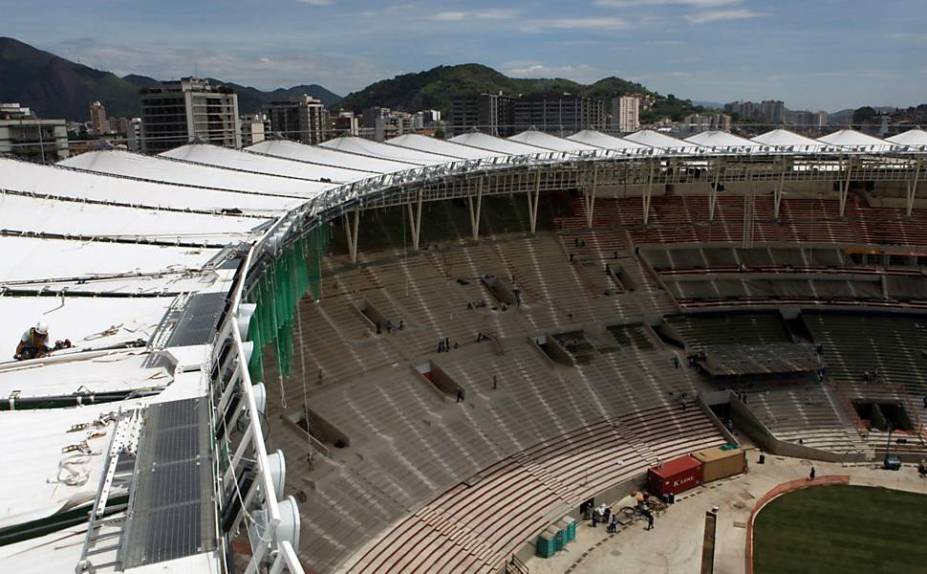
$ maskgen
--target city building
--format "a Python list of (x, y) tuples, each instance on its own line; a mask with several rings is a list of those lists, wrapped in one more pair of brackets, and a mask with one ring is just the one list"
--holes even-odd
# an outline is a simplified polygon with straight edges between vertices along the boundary
[(688, 115), (684, 118), (682, 124), (682, 130), (691, 133), (696, 133), (704, 131), (722, 131), (729, 132), (731, 128), (731, 116), (723, 113), (700, 113)]
[(328, 113), (321, 101), (310, 96), (304, 95), (295, 99), (284, 101), (276, 101), (263, 105), (263, 111), (269, 118), (272, 133), (288, 139), (311, 145), (319, 144), (327, 139), (328, 119)]
[(142, 137), (143, 133), (142, 126), (142, 119), (137, 117), (136, 118), (132, 118), (127, 121), (126, 140), (127, 150), (135, 152), (141, 152), (143, 147), (142, 144)]
[(759, 103), (744, 101), (733, 102), (725, 104), (724, 109), (726, 113), (737, 115), (741, 122), (752, 123), (757, 123), (775, 126), (784, 124), (786, 121), (786, 115), (787, 111), (783, 101), (775, 100), (765, 100)]
[(611, 103), (612, 125), (612, 129), (622, 133), (630, 133), (640, 130), (640, 109), (641, 99), (636, 96), (621, 96), (613, 99)]
[(453, 134), (461, 134), (474, 129), (491, 135), (504, 137), (515, 134), (513, 127), (514, 98), (501, 93), (494, 94), (484, 93), (482, 94), (464, 95), (453, 98), (452, 103), (448, 128)]
[(412, 129), (415, 131), (420, 131), (434, 128), (441, 122), (441, 112), (437, 110), (421, 110), (412, 115)]
[(523, 96), (513, 102), (513, 124), (516, 132), (532, 129), (558, 134), (563, 136), (585, 129), (605, 129), (605, 101), (567, 93), (549, 93)]
[(211, 86), (207, 80), (189, 77), (140, 90), (141, 98), (143, 135), (143, 150), (147, 153), (159, 153), (195, 141), (236, 148), (241, 147), (241, 132), (237, 96), (231, 89), (221, 86)]
[(41, 119), (36, 117), (28, 107), (23, 107), (16, 103), (0, 103), (0, 155), (6, 154), (30, 161), (45, 163), (52, 163), (69, 157), (68, 131), (65, 119)]
[(249, 114), (241, 116), (242, 142), (242, 146), (247, 147), (261, 142), (266, 139), (265, 121), (268, 119), (265, 114)]
[(829, 126), (829, 116), (828, 112), (824, 111), (819, 111), (815, 113), (816, 119), (815, 123), (817, 127), (821, 128)]
[(102, 135), (111, 131), (107, 118), (105, 106), (99, 101), (94, 101), (89, 105), (90, 125), (92, 132), (97, 135)]
[(360, 132), (360, 118), (351, 111), (343, 111), (330, 118), (330, 132), (333, 137), (348, 136), (358, 136)]

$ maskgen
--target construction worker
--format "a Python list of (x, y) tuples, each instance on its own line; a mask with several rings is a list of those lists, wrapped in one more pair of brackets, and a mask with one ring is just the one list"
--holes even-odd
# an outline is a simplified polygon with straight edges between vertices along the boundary
[(43, 357), (50, 353), (53, 349), (48, 344), (48, 328), (46, 324), (40, 321), (24, 333), (16, 348), (14, 359), (19, 360), (24, 360)]

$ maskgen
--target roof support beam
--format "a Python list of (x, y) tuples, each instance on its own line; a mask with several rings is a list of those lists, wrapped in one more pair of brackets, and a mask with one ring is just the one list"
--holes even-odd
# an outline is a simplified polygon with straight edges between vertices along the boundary
[(423, 201), (423, 190), (420, 188), (414, 201), (407, 202), (407, 208), (412, 235), (413, 249), (418, 252), (420, 242), (422, 209)]
[(351, 212), (351, 216), (344, 214), (344, 226), (346, 233), (348, 246), (352, 263), (357, 263), (358, 237), (360, 214), (360, 209), (356, 208)]
[(530, 234), (534, 235), (536, 231), (537, 214), (540, 189), (540, 185), (541, 175), (539, 169), (536, 174), (534, 189), (533, 190), (529, 189), (527, 194), (528, 196), (529, 219), (530, 229)]
[(774, 218), (779, 219), (782, 196), (783, 198), (785, 174), (787, 167), (787, 162), (783, 161), (778, 181), (774, 190)]
[(598, 171), (598, 165), (595, 163), (593, 171), (593, 176), (591, 188), (584, 186), (584, 204), (587, 228), (592, 228), (593, 226), (595, 202), (597, 189)]
[(709, 201), (709, 221), (713, 221), (717, 201), (722, 169), (723, 171), (723, 159), (718, 158), (715, 164), (715, 167), (713, 181), (710, 186), (708, 199)]
[[(481, 216), (482, 193), (484, 177), (480, 177), (478, 181), (475, 202), (473, 196), (469, 193), (467, 197), (469, 214), (470, 216), (472, 235), (472, 240), (478, 240)], [(467, 182), (469, 192), (471, 186), (470, 182)]]
[(753, 233), (755, 214), (756, 183), (753, 183), (752, 188), (746, 192), (744, 198), (743, 220), (742, 229), (743, 227), (742, 245), (745, 249), (753, 246)]
[(643, 203), (643, 222), (646, 226), (649, 220), (649, 214), (652, 196), (652, 188), (654, 176), (654, 165), (656, 160), (651, 159), (649, 162), (649, 174), (645, 191), (642, 197)]
[(916, 159), (913, 181), (905, 182), (907, 183), (906, 206), (906, 211), (908, 218), (912, 215), (921, 171), (921, 161)]
[(845, 211), (850, 183), (852, 175), (852, 158), (848, 155), (845, 166), (846, 175), (839, 183), (839, 214), (842, 218), (845, 214)]

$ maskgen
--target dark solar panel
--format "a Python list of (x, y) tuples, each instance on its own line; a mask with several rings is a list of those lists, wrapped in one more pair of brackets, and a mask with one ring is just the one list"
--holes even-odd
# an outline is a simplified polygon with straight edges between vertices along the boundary
[(216, 544), (212, 478), (209, 432), (208, 402), (202, 398), (153, 405), (147, 409), (145, 424), (138, 451), (138, 460), (125, 541), (123, 567), (128, 568), (170, 560), (214, 549)]
[(211, 341), (217, 328), (219, 320), (226, 306), (226, 293), (204, 293), (193, 296), (183, 310), (166, 346), (181, 346), (205, 344)]

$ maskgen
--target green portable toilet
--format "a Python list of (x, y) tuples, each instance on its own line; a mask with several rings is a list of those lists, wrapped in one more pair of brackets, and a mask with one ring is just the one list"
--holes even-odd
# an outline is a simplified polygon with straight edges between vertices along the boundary
[(564, 545), (574, 541), (576, 537), (576, 520), (570, 517), (566, 517), (557, 523), (563, 535), (564, 541)]
[(554, 543), (556, 551), (559, 551), (563, 549), (565, 545), (565, 535), (564, 531), (560, 529), (557, 525), (552, 525), (547, 529), (554, 533)]
[(548, 558), (552, 556), (556, 553), (556, 541), (557, 533), (549, 528), (543, 531), (538, 537), (536, 545), (536, 555), (542, 558)]

